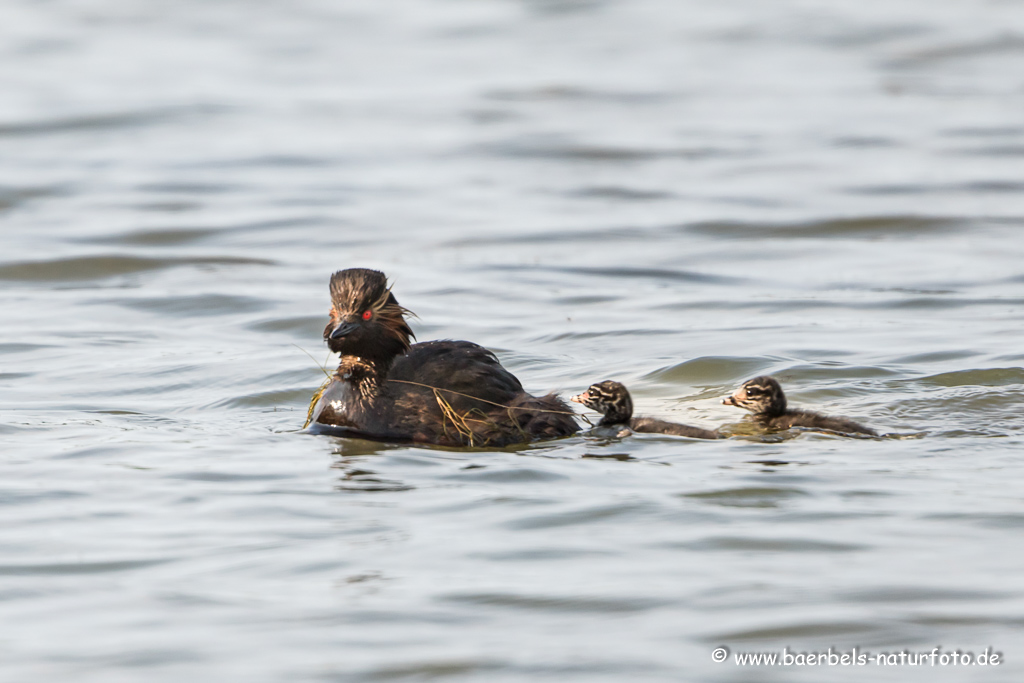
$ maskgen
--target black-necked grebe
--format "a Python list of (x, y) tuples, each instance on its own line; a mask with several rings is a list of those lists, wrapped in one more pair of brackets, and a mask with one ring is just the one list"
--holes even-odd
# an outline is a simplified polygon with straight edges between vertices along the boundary
[(518, 379), (504, 368), (489, 350), (467, 341), (434, 341), (409, 345), (413, 334), (404, 317), (410, 312), (397, 303), (382, 272), (355, 267), (335, 273), (330, 280), (332, 307), (324, 338), (332, 352), (342, 354), (339, 366), (310, 412), (311, 432), (348, 434), (381, 440), (421, 442), (449, 446), (500, 446), (574, 434), (579, 429), (570, 408), (553, 394), (537, 398), (526, 393)]

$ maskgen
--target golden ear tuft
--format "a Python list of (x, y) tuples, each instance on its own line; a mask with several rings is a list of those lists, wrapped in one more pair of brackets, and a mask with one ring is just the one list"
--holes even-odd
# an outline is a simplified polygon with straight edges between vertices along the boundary
[(378, 299), (369, 306), (376, 312), (378, 312), (384, 308), (388, 302), (393, 288), (393, 285), (386, 288)]

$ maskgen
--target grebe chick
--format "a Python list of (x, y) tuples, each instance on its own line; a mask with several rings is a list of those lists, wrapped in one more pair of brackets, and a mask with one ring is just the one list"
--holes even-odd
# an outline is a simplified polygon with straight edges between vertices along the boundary
[(323, 336), (332, 352), (342, 354), (339, 365), (310, 412), (310, 432), (331, 433), (390, 441), (409, 441), (448, 446), (500, 446), (571, 435), (579, 429), (569, 406), (552, 394), (537, 398), (526, 393), (518, 379), (502, 366), (491, 351), (468, 341), (437, 341), (409, 344), (414, 336), (404, 317), (410, 312), (398, 304), (382, 272), (356, 267), (334, 273), (330, 281), (332, 306)]
[(571, 397), (572, 401), (580, 403), (602, 414), (602, 418), (597, 425), (598, 429), (619, 429), (615, 436), (627, 436), (630, 430), (645, 433), (656, 433), (705, 439), (716, 439), (721, 438), (718, 432), (647, 417), (632, 417), (633, 406), (630, 394), (624, 385), (615, 381), (608, 380), (591, 385), (586, 391), (578, 395)]
[(810, 411), (788, 408), (785, 395), (778, 381), (769, 376), (759, 376), (747, 381), (732, 395), (724, 399), (721, 403), (743, 408), (751, 412), (754, 421), (771, 430), (784, 430), (793, 427), (800, 427), (826, 430), (845, 433), (857, 433), (872, 436), (878, 436), (877, 432), (846, 418), (828, 416)]

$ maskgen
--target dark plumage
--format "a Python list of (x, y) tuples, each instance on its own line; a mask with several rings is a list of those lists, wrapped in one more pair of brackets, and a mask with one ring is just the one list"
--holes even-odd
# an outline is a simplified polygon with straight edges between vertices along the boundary
[(705, 439), (716, 439), (721, 438), (718, 432), (647, 417), (632, 418), (633, 406), (631, 397), (626, 387), (618, 382), (609, 380), (589, 386), (587, 391), (571, 398), (572, 401), (580, 403), (602, 414), (602, 418), (598, 424), (598, 428), (604, 430), (616, 430), (615, 436), (627, 436), (630, 429), (636, 432), (655, 433)]
[(332, 306), (323, 337), (332, 351), (341, 354), (340, 365), (311, 410), (311, 431), (348, 434), (389, 441), (410, 441), (450, 446), (498, 446), (570, 435), (578, 429), (571, 409), (554, 395), (535, 397), (525, 393), (519, 380), (505, 369), (490, 351), (468, 341), (437, 341), (409, 344), (414, 335), (404, 319), (409, 312), (398, 304), (382, 272), (356, 268), (335, 272), (330, 283)]
[(795, 427), (826, 430), (845, 433), (856, 433), (874, 436), (879, 435), (875, 431), (846, 418), (828, 416), (809, 411), (788, 408), (785, 395), (778, 381), (768, 376), (759, 376), (747, 381), (731, 396), (723, 399), (722, 403), (743, 408), (751, 412), (753, 420), (770, 430), (783, 430)]

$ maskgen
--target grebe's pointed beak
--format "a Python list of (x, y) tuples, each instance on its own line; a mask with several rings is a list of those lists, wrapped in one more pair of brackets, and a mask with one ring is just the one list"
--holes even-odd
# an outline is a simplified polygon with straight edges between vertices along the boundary
[(329, 336), (330, 339), (339, 339), (344, 337), (354, 331), (360, 326), (357, 323), (349, 321), (341, 321), (334, 329)]
[(573, 402), (581, 403), (582, 404), (586, 402), (590, 398), (588, 392), (583, 392), (583, 393), (571, 397), (570, 400)]

